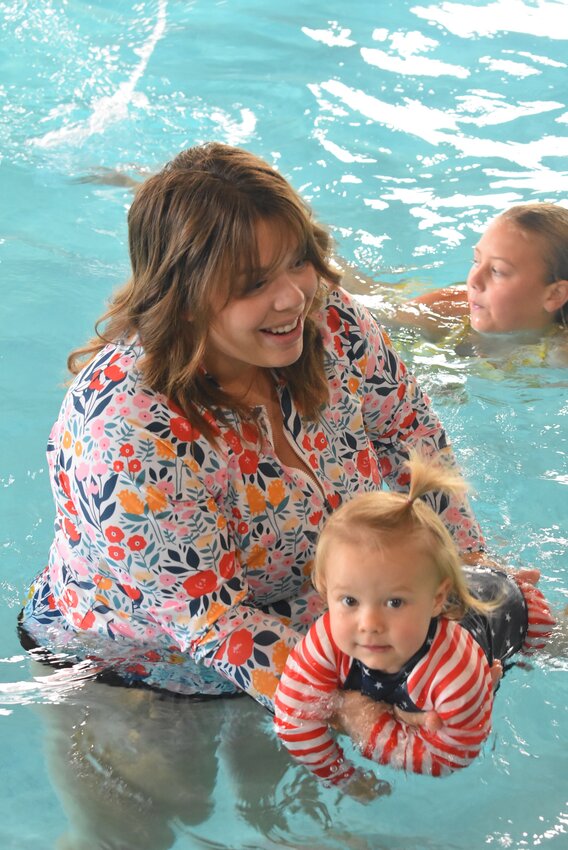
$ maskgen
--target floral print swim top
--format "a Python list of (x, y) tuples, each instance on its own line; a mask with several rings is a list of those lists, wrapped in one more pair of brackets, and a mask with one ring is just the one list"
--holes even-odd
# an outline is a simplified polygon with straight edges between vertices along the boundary
[[(274, 451), (268, 417), (260, 410), (259, 429), (226, 410), (215, 447), (205, 439), (167, 397), (148, 388), (138, 367), (143, 352), (139, 345), (108, 345), (82, 370), (69, 389), (49, 440), (47, 455), (56, 508), (55, 531), (48, 564), (32, 584), (21, 622), (25, 631), (41, 646), (95, 663), (131, 684), (139, 682), (186, 694), (220, 694), (244, 690), (268, 707), (290, 650), (323, 610), (309, 579), (315, 544), (325, 518), (342, 502), (358, 492), (380, 488), (384, 480), (392, 489), (405, 490), (409, 481), (403, 466), (411, 446), (456, 463), (441, 424), (415, 381), (372, 316), (340, 288), (330, 289), (316, 317), (324, 341), (329, 400), (316, 422), (302, 419), (284, 382), (277, 385), (286, 438), (313, 474), (283, 465)], [(461, 550), (479, 549), (484, 541), (468, 502), (433, 494), (430, 502), (443, 519)]]

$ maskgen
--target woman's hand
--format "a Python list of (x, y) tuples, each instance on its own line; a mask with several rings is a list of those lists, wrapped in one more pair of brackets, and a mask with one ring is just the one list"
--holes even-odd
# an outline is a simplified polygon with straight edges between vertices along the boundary
[(357, 768), (353, 774), (345, 783), (341, 788), (342, 792), (362, 803), (367, 803), (381, 796), (387, 796), (391, 794), (391, 785), (387, 782), (381, 779), (371, 770), (364, 770)]
[(405, 712), (386, 703), (375, 701), (357, 691), (338, 691), (334, 700), (334, 711), (330, 723), (336, 730), (348, 734), (356, 745), (360, 748), (364, 748), (369, 740), (374, 726), (384, 713), (390, 714), (397, 720), (415, 728), (425, 728), (431, 731), (436, 731), (443, 725), (435, 711), (421, 712)]

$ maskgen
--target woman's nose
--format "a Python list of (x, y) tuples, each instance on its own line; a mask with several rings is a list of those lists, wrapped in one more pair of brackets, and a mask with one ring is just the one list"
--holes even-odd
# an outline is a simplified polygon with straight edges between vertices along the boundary
[(283, 312), (287, 310), (296, 310), (304, 304), (305, 296), (302, 288), (293, 276), (283, 272), (274, 282), (275, 293), (274, 304), (274, 308), (278, 311)]

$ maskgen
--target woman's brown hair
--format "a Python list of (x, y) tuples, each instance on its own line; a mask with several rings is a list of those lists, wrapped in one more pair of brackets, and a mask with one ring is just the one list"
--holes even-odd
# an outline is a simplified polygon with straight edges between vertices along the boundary
[[(105, 314), (97, 321), (95, 338), (69, 355), (68, 367), (74, 375), (109, 342), (125, 341), (137, 337), (145, 352), (141, 366), (146, 383), (178, 404), (192, 424), (212, 440), (215, 436), (207, 411), (229, 407), (247, 417), (252, 412), (227, 394), (202, 369), (213, 314), (212, 302), (221, 295), (227, 299), (260, 269), (256, 232), (259, 221), (267, 222), (282, 235), (282, 256), (292, 242), (313, 265), (319, 278), (334, 286), (341, 277), (329, 264), (330, 238), (327, 232), (313, 220), (309, 207), (281, 174), (257, 156), (239, 148), (213, 142), (186, 149), (137, 189), (128, 216), (129, 246), (132, 274), (126, 284), (116, 291)], [(328, 395), (323, 366), (323, 345), (316, 324), (309, 315), (305, 322), (303, 351), (297, 362), (279, 370), (303, 415), (314, 419)], [(283, 257), (275, 257), (271, 268), (262, 272), (267, 276), (277, 268)]]

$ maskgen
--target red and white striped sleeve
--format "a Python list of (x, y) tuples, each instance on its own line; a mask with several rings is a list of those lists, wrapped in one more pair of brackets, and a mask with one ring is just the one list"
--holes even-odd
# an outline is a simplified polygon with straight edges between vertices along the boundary
[(364, 753), (366, 757), (376, 762), (412, 772), (441, 776), (467, 766), (478, 756), (482, 745), (490, 733), (493, 696), (489, 666), (483, 651), (467, 630), (455, 622), (441, 618), (430, 650), (410, 674), (408, 681), (408, 693), (415, 705), (422, 711), (435, 710), (444, 725), (436, 732), (410, 726), (385, 713), (374, 726)]
[(291, 755), (319, 777), (337, 783), (347, 780), (354, 773), (354, 766), (344, 758), (342, 749), (337, 744), (324, 718), (330, 713), (330, 695), (340, 688), (345, 679), (352, 660), (337, 648), (332, 638), (329, 623), (329, 616), (327, 612), (315, 622), (307, 634), (290, 653), (274, 697), (276, 733)]

